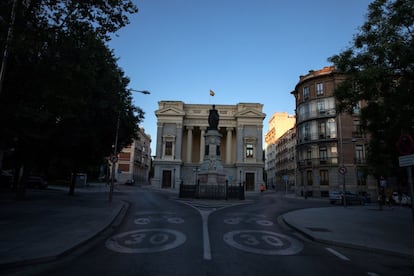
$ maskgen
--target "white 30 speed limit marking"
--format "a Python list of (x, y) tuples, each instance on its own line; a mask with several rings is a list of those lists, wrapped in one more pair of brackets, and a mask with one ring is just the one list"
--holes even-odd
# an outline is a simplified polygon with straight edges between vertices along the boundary
[(141, 229), (143, 230), (138, 230), (126, 232), (116, 235), (106, 241), (106, 247), (111, 250), (122, 253), (152, 253), (164, 251), (177, 247), (183, 244), (186, 240), (186, 236), (182, 233), (178, 231), (170, 229)]
[(292, 238), (285, 235), (269, 231), (255, 230), (239, 230), (237, 231), (232, 231), (225, 234), (223, 238), (226, 243), (231, 246), (244, 251), (257, 254), (268, 255), (291, 255), (295, 254), (299, 252), (303, 249), (303, 244), (296, 240)]

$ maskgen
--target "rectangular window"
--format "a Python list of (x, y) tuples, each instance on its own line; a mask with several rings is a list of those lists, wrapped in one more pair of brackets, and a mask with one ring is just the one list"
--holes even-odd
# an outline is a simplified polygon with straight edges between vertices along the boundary
[(308, 165), (311, 165), (312, 163), (312, 150), (310, 149), (308, 149), (306, 155), (306, 160)]
[(172, 141), (166, 141), (165, 146), (165, 155), (168, 156), (172, 156), (172, 145), (173, 147)]
[(360, 120), (354, 120), (353, 123), (353, 129), (352, 133), (353, 137), (359, 138), (364, 137), (362, 126)]
[(303, 90), (303, 94), (304, 100), (308, 99), (309, 97), (309, 87), (304, 87)]
[(357, 168), (357, 185), (366, 185), (366, 178), (365, 174), (361, 168)]
[(129, 172), (130, 168), (129, 164), (119, 164), (119, 170), (123, 172)]
[(253, 144), (249, 143), (247, 144), (246, 145), (246, 157), (248, 158), (252, 158), (254, 157), (253, 153), (254, 151)]
[(321, 139), (325, 139), (326, 137), (326, 123), (324, 122), (320, 122), (318, 128), (319, 126), (319, 138)]
[(324, 90), (323, 83), (317, 83), (316, 88), (317, 96), (320, 96), (324, 94)]
[(310, 139), (310, 125), (311, 124), (308, 123), (304, 124), (304, 139), (305, 141), (309, 141)]
[(325, 106), (325, 102), (322, 100), (321, 100), (317, 102), (317, 107), (318, 111), (320, 114), (324, 114), (326, 111)]
[(119, 154), (119, 160), (122, 161), (129, 161), (131, 156), (130, 152), (122, 152), (120, 153)]
[(312, 171), (307, 171), (307, 185), (313, 185), (313, 182)]
[(328, 170), (320, 170), (320, 185), (329, 185), (329, 175)]
[(327, 149), (326, 147), (322, 147), (320, 148), (319, 149), (319, 156), (320, 162), (321, 164), (325, 164), (327, 161)]
[(353, 114), (356, 114), (357, 115), (361, 113), (361, 105), (359, 101), (358, 104), (357, 102), (353, 108)]
[(355, 160), (357, 164), (361, 164), (365, 163), (365, 155), (363, 145), (355, 145), (355, 159), (357, 160)]
[(329, 119), (327, 122), (327, 138), (336, 138), (336, 123), (334, 119)]

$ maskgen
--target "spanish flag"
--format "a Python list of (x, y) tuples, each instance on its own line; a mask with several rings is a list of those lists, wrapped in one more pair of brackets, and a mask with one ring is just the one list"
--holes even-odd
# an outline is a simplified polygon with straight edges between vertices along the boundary
[(210, 89), (210, 96), (214, 96), (215, 94), (215, 92), (214, 91)]

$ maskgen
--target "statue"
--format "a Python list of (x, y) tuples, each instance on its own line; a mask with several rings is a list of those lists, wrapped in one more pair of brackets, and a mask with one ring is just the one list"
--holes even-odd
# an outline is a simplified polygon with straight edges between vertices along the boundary
[(219, 115), (217, 110), (215, 108), (215, 104), (214, 106), (213, 104), (212, 109), (209, 110), (209, 114), (208, 121), (209, 125), (208, 130), (218, 130)]

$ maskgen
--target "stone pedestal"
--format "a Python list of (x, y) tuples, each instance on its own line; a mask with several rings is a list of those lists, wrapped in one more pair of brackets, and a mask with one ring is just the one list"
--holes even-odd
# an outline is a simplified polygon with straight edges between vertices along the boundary
[(198, 196), (201, 198), (224, 198), (226, 194), (226, 176), (223, 171), (223, 167), (221, 161), (220, 152), (221, 134), (217, 130), (213, 130), (209, 129), (205, 135), (205, 153), (203, 162), (200, 167), (200, 171), (198, 174), (199, 183), (198, 188)]

